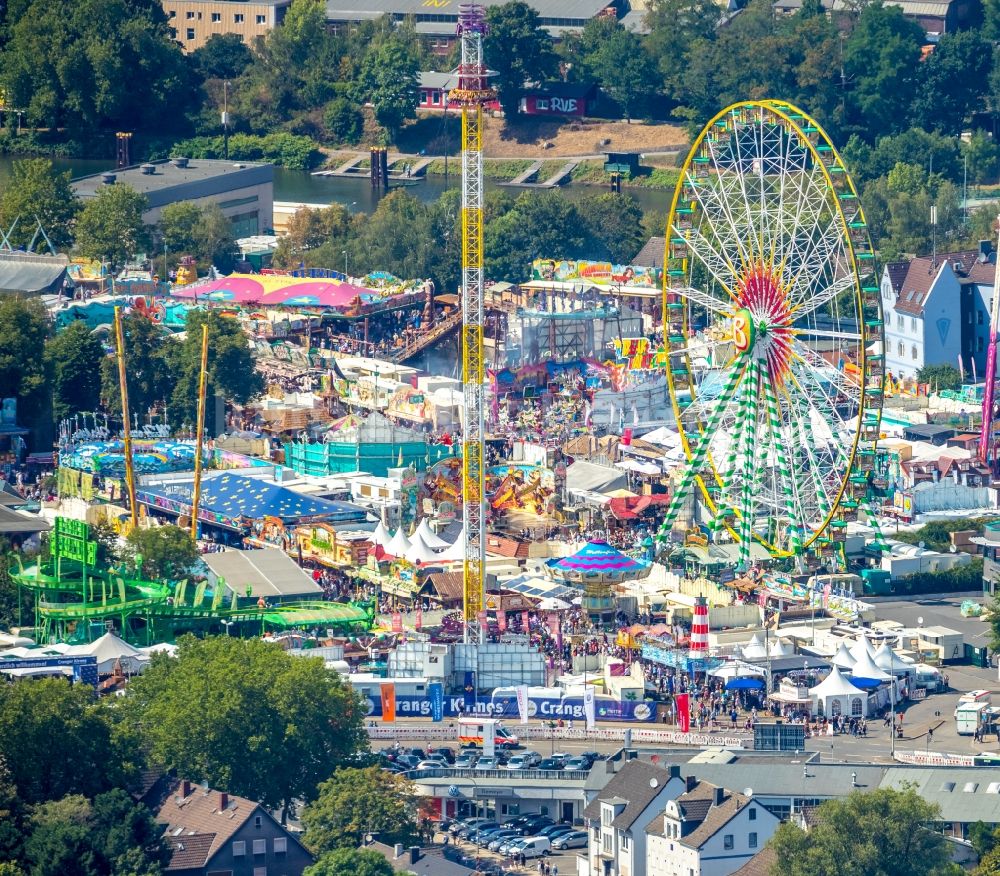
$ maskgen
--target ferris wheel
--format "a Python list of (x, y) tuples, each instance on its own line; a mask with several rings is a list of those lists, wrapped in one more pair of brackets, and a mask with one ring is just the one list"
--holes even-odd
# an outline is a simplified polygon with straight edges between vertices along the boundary
[(800, 109), (780, 101), (746, 101), (727, 108), (710, 121), (696, 139), (682, 168), (667, 222), (663, 307), (667, 376), (686, 461), (657, 539), (663, 549), (693, 489), (701, 493), (701, 519), (718, 538), (739, 544), (739, 567), (747, 567), (756, 541), (773, 557), (798, 557), (806, 563), (839, 553), (848, 522), (862, 512), (875, 519), (866, 500), (877, 476), (875, 448), (880, 426), (884, 373), (883, 322), (874, 253), (859, 198), (842, 159), (820, 126)]

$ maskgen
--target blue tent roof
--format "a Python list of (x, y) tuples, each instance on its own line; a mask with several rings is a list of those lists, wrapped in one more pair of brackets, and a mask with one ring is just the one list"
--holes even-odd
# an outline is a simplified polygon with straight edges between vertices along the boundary
[[(287, 522), (305, 519), (338, 522), (364, 519), (365, 511), (358, 505), (310, 497), (282, 486), (257, 479), (227, 472), (221, 475), (203, 479), (199, 509), (232, 519), (241, 517), (254, 518), (273, 516)], [(192, 499), (193, 481), (144, 488), (140, 493), (140, 500), (156, 505), (155, 497), (190, 506)]]

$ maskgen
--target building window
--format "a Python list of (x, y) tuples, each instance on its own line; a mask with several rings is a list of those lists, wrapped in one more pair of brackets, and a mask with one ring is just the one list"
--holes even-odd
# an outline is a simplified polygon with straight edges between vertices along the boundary
[(851, 707), (852, 711), (852, 716), (856, 717), (860, 717), (862, 714), (862, 702), (860, 698), (853, 698)]
[(901, 341), (899, 342), (898, 343), (898, 353), (899, 357), (903, 357), (904, 355), (904, 345)]
[(253, 842), (253, 855), (262, 855), (266, 854), (266, 846), (267, 842), (266, 839), (255, 839)]
[(176, 10), (169, 10), (168, 15), (168, 19), (172, 19), (176, 18)]
[(221, 23), (221, 13), (211, 13), (211, 21), (214, 23)]
[(256, 17), (256, 25), (262, 25), (266, 24), (266, 15), (258, 14)]
[(621, 847), (623, 851), (628, 851), (629, 845), (629, 840), (626, 834), (622, 833), (620, 838), (621, 840)]
[(723, 837), (723, 844), (725, 850), (732, 850), (734, 847), (734, 838), (732, 834), (725, 834)]
[(233, 857), (240, 857), (246, 854), (246, 841), (233, 841), (232, 851)]
[(186, 16), (185, 16), (187, 20), (193, 20), (195, 17), (195, 12), (190, 10), (186, 12)]
[(757, 816), (757, 812), (755, 808), (750, 808), (748, 811), (748, 819), (752, 821), (752, 820), (756, 820)]
[(911, 318), (911, 331), (915, 333), (917, 330), (917, 321), (915, 318)]
[(758, 844), (758, 836), (756, 832), (751, 832), (748, 836), (748, 845), (750, 849), (756, 849)]
[(984, 313), (980, 309), (977, 313), (977, 325), (984, 325)]
[(917, 360), (918, 356), (918, 349), (916, 345), (913, 345), (911, 349), (911, 356), (913, 360)]
[(254, 825), (256, 829), (260, 829), (262, 826), (262, 817), (258, 815), (259, 816), (255, 816)]
[(904, 325), (904, 319), (902, 315), (897, 314), (897, 325), (898, 329), (902, 330)]
[(253, 876), (267, 876), (267, 867), (254, 867), (253, 872)]
[(602, 837), (602, 849), (605, 854), (610, 854), (612, 850), (612, 836), (608, 833), (604, 833)]
[(254, 195), (241, 198), (223, 201), (219, 202), (219, 207), (224, 210), (230, 209), (241, 206), (258, 202), (258, 196)]
[(191, 41), (195, 39), (195, 28), (186, 28), (186, 40)]
[(441, 102), (441, 93), (436, 90), (432, 92), (432, 105), (439, 105)]
[(273, 849), (274, 853), (278, 854), (287, 852), (287, 838), (283, 837), (276, 837), (273, 841)]
[(841, 704), (839, 699), (833, 699), (831, 702), (831, 717), (838, 717), (841, 713)]
[(602, 812), (601, 823), (605, 826), (609, 826), (613, 818), (613, 810), (610, 806), (602, 807)]
[(234, 16), (234, 23), (240, 24), (244, 22), (245, 18), (244, 14), (240, 13), (236, 13)]

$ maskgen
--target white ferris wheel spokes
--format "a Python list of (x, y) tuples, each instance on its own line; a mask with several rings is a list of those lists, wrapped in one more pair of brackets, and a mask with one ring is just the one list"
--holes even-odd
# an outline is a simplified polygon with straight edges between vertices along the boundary
[[(687, 462), (657, 540), (664, 545), (692, 487), (698, 485), (709, 527), (740, 545), (740, 565), (747, 565), (754, 540), (776, 557), (834, 553), (846, 518), (854, 514), (870, 485), (881, 408), (882, 366), (882, 321), (872, 250), (857, 194), (839, 156), (816, 123), (790, 105), (777, 102), (745, 102), (722, 111), (701, 133), (685, 162), (668, 221), (664, 301), (665, 343), (669, 356), (668, 378)], [(695, 333), (713, 348), (713, 368), (696, 368), (689, 353)]]

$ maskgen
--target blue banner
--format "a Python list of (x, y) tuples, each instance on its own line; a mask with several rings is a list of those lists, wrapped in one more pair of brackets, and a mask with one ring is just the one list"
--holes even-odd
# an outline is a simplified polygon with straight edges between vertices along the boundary
[(443, 720), (444, 712), (444, 697), (443, 684), (439, 682), (428, 683), (428, 692), (431, 704), (432, 721), (439, 722)]
[[(442, 694), (442, 718), (463, 715), (478, 715), (519, 720), (516, 696), (504, 696), (477, 702), (469, 709), (467, 695), (446, 695)], [(596, 721), (603, 721), (644, 723), (655, 721), (656, 703), (652, 701), (620, 701), (598, 696), (596, 700)], [(528, 710), (530, 717), (539, 720), (563, 720), (585, 721), (583, 697), (549, 698), (529, 697)], [(396, 694), (396, 719), (417, 718), (432, 718), (436, 721), (433, 696), (411, 696)], [(365, 696), (368, 717), (381, 717), (381, 699), (377, 696)]]

